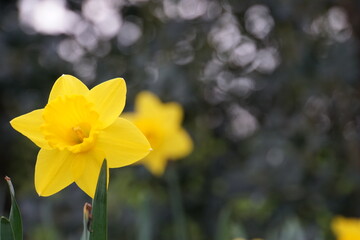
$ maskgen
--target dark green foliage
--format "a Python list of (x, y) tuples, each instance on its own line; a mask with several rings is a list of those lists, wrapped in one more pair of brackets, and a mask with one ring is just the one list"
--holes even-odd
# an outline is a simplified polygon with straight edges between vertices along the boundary
[(3, 217), (1, 217), (0, 220), (0, 240), (12, 240), (14, 239), (14, 235), (13, 230), (11, 226), (10, 222), (7, 218)]
[(22, 222), (21, 213), (15, 198), (15, 192), (10, 178), (9, 177), (5, 177), (6, 182), (7, 181), (10, 193), (11, 199), (11, 203), (10, 214), (9, 219), (2, 216), (0, 222), (0, 240), (21, 240), (23, 239), (23, 235)]
[(107, 163), (104, 159), (100, 172), (95, 195), (93, 202), (92, 217), (92, 222), (90, 226), (90, 240), (107, 240), (108, 233), (107, 204)]
[(19, 207), (15, 198), (15, 192), (12, 184), (10, 179), (6, 179), (9, 186), (11, 198), (11, 205), (9, 219), (12, 229), (14, 233), (14, 240), (21, 240), (23, 239), (23, 235), (22, 222), (21, 213)]

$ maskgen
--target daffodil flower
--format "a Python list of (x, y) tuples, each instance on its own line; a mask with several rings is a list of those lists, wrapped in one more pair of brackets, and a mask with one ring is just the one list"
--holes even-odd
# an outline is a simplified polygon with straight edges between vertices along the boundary
[(337, 240), (353, 240), (360, 239), (360, 219), (356, 218), (347, 218), (339, 216), (335, 217), (332, 221), (332, 229), (335, 235)]
[(141, 161), (154, 175), (161, 176), (165, 169), (168, 160), (175, 160), (187, 156), (193, 150), (193, 143), (187, 132), (181, 126), (183, 115), (183, 111), (181, 106), (175, 102), (163, 103), (152, 93), (144, 91), (137, 95), (135, 105), (135, 113), (125, 113), (123, 117), (133, 122), (145, 135), (149, 141), (153, 149), (154, 150)]
[(35, 186), (37, 193), (41, 196), (48, 196), (56, 193), (74, 182), (93, 199), (98, 177), (103, 160), (107, 158), (108, 168), (117, 168), (131, 164), (147, 155), (151, 149), (149, 142), (136, 126), (126, 119), (119, 117), (124, 108), (126, 97), (126, 85), (124, 79), (117, 78), (101, 83), (90, 90), (78, 79), (70, 75), (63, 75), (55, 82), (50, 94), (47, 105), (43, 109), (39, 109), (15, 118), (10, 122), (13, 128), (27, 137), (40, 147), (35, 168)]

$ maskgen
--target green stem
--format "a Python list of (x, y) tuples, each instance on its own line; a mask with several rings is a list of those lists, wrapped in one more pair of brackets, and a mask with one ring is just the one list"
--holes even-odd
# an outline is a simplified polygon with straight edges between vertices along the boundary
[(141, 197), (141, 203), (139, 216), (138, 229), (139, 229), (138, 240), (150, 240), (151, 238), (151, 225), (150, 206), (150, 200), (148, 194), (150, 193), (147, 191), (145, 191)]
[(174, 220), (175, 224), (175, 239), (178, 240), (188, 240), (187, 236), (186, 221), (183, 207), (182, 202), (182, 197), (179, 184), (179, 181), (176, 169), (172, 164), (169, 164), (168, 168), (167, 177), (168, 187), (170, 198), (170, 202)]
[(216, 236), (215, 239), (218, 240), (226, 239), (230, 239), (230, 226), (229, 228), (230, 220), (230, 208), (228, 207), (224, 207), (220, 213), (219, 218), (217, 222)]

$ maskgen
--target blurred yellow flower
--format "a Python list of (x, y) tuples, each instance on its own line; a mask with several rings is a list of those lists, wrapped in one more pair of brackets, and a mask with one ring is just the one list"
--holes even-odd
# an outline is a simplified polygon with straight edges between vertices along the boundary
[(175, 102), (167, 103), (163, 103), (153, 94), (149, 92), (140, 92), (136, 98), (135, 105), (135, 113), (126, 113), (123, 116), (134, 123), (145, 135), (149, 141), (153, 149), (154, 150), (141, 161), (153, 174), (159, 176), (163, 174), (168, 160), (175, 160), (187, 156), (193, 150), (193, 144), (191, 139), (186, 131), (181, 126), (183, 115), (183, 111), (181, 106)]
[(338, 216), (340, 217), (335, 217), (332, 221), (331, 226), (337, 240), (355, 240), (360, 239), (360, 219), (356, 218), (348, 218), (342, 217)]
[(70, 75), (62, 75), (54, 84), (49, 97), (48, 102), (44, 109), (38, 109), (14, 119), (10, 122), (13, 128), (32, 140), (40, 149), (35, 168), (35, 186), (37, 193), (41, 196), (48, 196), (56, 193), (74, 182), (85, 192), (90, 196), (94, 197), (98, 177), (103, 160), (106, 156), (109, 168), (116, 168), (131, 164), (147, 155), (151, 148), (149, 143), (145, 137), (133, 123), (119, 116), (124, 107), (126, 98), (126, 85), (124, 79), (117, 78), (101, 83), (90, 90), (78, 79)]

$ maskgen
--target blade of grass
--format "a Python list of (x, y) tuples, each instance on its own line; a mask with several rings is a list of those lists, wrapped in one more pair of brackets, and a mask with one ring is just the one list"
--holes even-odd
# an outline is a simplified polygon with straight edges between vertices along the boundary
[(1, 217), (0, 222), (0, 240), (14, 240), (14, 236), (13, 232), (9, 219), (5, 218), (6, 217)]
[(107, 163), (104, 159), (100, 172), (94, 199), (93, 200), (93, 207), (92, 216), (93, 220), (91, 225), (90, 234), (90, 240), (107, 240)]
[(17, 240), (22, 240), (23, 238), (22, 220), (21, 215), (17, 202), (15, 198), (15, 192), (10, 178), (9, 177), (5, 177), (5, 179), (7, 182), (9, 187), (11, 198), (11, 207), (10, 212), (9, 219), (12, 229), (14, 233), (14, 239)]

